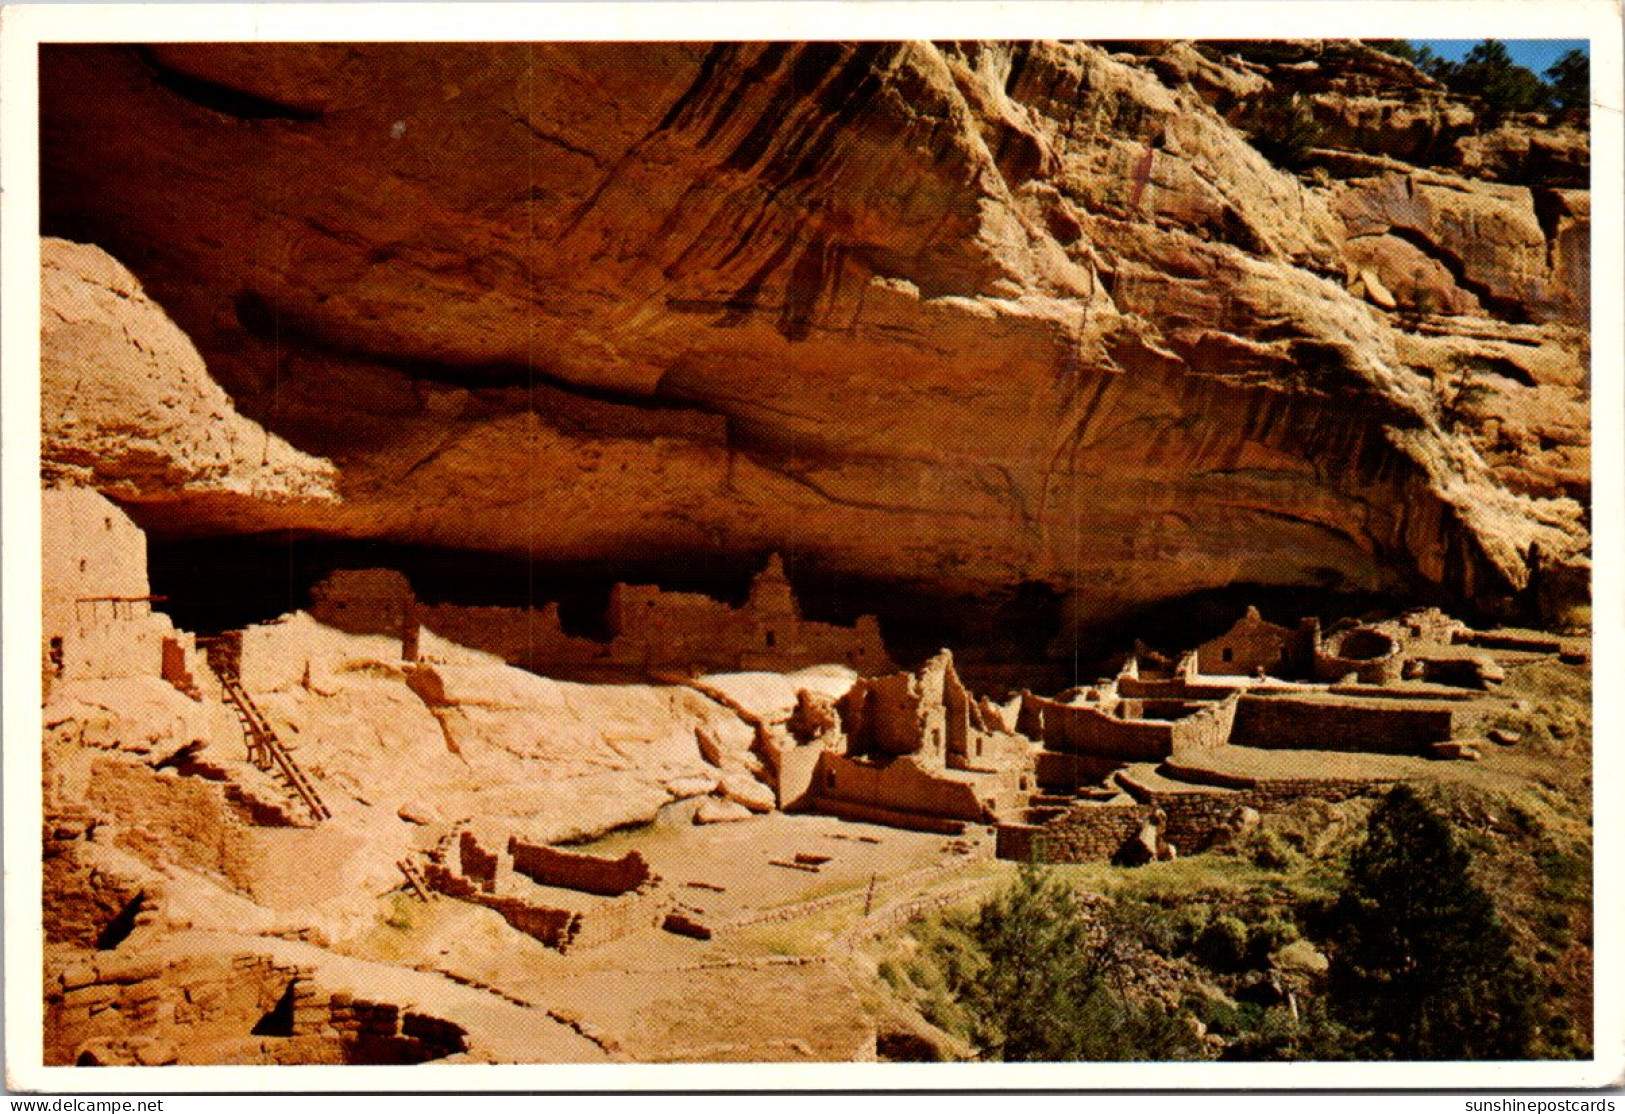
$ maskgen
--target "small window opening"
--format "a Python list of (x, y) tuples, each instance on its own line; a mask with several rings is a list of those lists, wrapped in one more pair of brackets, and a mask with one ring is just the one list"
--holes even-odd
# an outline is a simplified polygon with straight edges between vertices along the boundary
[(1222, 655), (1222, 660), (1227, 663), (1231, 662), (1233, 660), (1234, 652), (1232, 647), (1227, 646), (1223, 648)]
[(776, 634), (774, 631), (768, 630), (765, 635), (766, 646), (770, 648), (775, 646), (776, 642)]
[(103, 928), (96, 938), (96, 948), (103, 951), (112, 950), (118, 947), (135, 929), (138, 917), (145, 904), (145, 893), (136, 893)]
[(261, 1017), (251, 1031), (253, 1036), (266, 1036), (292, 1037), (294, 1022), (294, 997), (297, 980), (289, 983), (281, 997), (273, 1008)]

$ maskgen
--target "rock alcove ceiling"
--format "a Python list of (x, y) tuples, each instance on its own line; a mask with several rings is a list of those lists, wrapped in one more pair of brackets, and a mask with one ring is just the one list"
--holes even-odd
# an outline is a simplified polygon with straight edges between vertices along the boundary
[[(1173, 43), (489, 44), (44, 46), (41, 55), (45, 476), (93, 483), (121, 502), (179, 564), (236, 538), (432, 552), (681, 583), (702, 568), (740, 579), (774, 550), (824, 611), (890, 610), (889, 639), (954, 600), (990, 654), (1039, 655), (1052, 641), (1243, 584), (1280, 592), (1450, 601), (1491, 612), (1558, 619), (1589, 590), (1585, 135), (1553, 121), (1491, 124), (1407, 65), (1354, 43), (1196, 46)], [(1247, 139), (1248, 105), (1304, 89), (1324, 145), (1274, 166)], [(1009, 624), (1031, 622), (1044, 636), (1008, 637)]]

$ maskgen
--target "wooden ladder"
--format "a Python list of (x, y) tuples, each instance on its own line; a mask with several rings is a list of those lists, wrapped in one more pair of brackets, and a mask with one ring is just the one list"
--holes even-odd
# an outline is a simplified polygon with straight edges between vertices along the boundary
[(438, 896), (428, 885), (426, 880), (417, 866), (409, 856), (398, 861), (396, 865), (410, 886), (424, 903), (434, 901)]
[(249, 761), (258, 768), (276, 774), (299, 799), (317, 823), (332, 816), (322, 800), (313, 783), (299, 766), (241, 684), (239, 678), (229, 669), (219, 671), (223, 694), (237, 714), (247, 740)]

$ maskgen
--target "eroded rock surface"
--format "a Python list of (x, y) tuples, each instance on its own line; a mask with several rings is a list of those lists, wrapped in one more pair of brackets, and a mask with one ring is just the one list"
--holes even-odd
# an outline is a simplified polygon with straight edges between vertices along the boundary
[(251, 519), (257, 505), (292, 502), (310, 505), (334, 501), (334, 468), (328, 461), (303, 453), (240, 412), (206, 368), (196, 349), (125, 267), (97, 247), (48, 238), (42, 243), (41, 398), (43, 480), (91, 485), (125, 500), (187, 500), (242, 507)]
[[(264, 497), (235, 465), (247, 497), (225, 502), (159, 472), (113, 474), (150, 529), (169, 537), (281, 528), (578, 561), (786, 551), (829, 573), (973, 598), (1032, 581), (1057, 591), (1079, 623), (1230, 582), (1412, 592), (1429, 583), (1485, 606), (1528, 601), (1530, 582), (1585, 584), (1587, 194), (1571, 188), (1584, 145), (1571, 131), (1536, 144), (1529, 121), (1491, 128), (1409, 65), (1355, 44), (1276, 44), (1274, 52), (1172, 44), (813, 44), (191, 45), (47, 48), (41, 61), (45, 228), (105, 247), (129, 266), (193, 340), (241, 412), (310, 458), (333, 462), (337, 502)], [(1266, 99), (1303, 94), (1321, 131), (1299, 174), (1272, 164), (1248, 139)]]

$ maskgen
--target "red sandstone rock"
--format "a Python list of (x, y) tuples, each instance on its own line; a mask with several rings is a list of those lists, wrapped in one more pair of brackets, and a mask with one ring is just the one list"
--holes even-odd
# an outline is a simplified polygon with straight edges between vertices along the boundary
[(47, 480), (89, 484), (126, 499), (210, 501), (252, 516), (257, 505), (267, 503), (331, 504), (335, 469), (326, 461), (301, 452), (240, 413), (206, 368), (196, 349), (125, 267), (97, 247), (48, 238), (42, 241), (41, 365), (42, 475)]
[(774, 791), (746, 774), (729, 774), (722, 777), (719, 784), (719, 790), (726, 798), (743, 806), (753, 812), (763, 813), (772, 811), (777, 803)]
[(694, 823), (700, 825), (740, 821), (750, 819), (754, 814), (751, 809), (732, 799), (712, 796), (703, 800), (694, 815)]
[[(1398, 305), (1450, 312), (1490, 298), (1495, 313), (1549, 321), (1581, 312), (1585, 224), (1578, 203), (1553, 223), (1528, 190), (1406, 170), (1323, 190), (1269, 165), (1206, 101), (1295, 82), (1350, 123), (1326, 142), (1413, 152), (1354, 101), (1390, 89), (1422, 107), (1439, 95), (1415, 69), (1355, 44), (1309, 43), (1288, 59), (1165, 50), (1149, 58), (1078, 44), (507, 45), (317, 47), (47, 47), (41, 67), (45, 222), (67, 226), (132, 262), (246, 414), (336, 469), (337, 505), (218, 498), (158, 474), (124, 479), (153, 526), (178, 535), (288, 526), (336, 534), (595, 561), (633, 548), (668, 554), (797, 550), (832, 572), (978, 596), (1024, 580), (1052, 585), (1080, 620), (1234, 580), (1388, 589), (1418, 576), (1484, 601), (1523, 589), (1531, 560), (1583, 569), (1583, 439), (1526, 471), (1481, 452), (1483, 426), (1438, 412), (1444, 353), (1422, 354), (1385, 314), (1340, 288), (1351, 261), (1369, 269)], [(176, 75), (216, 83), (264, 108), (253, 120), (198, 103)], [(1416, 144), (1456, 126), (1442, 116), (1416, 131)], [(1391, 233), (1437, 264), (1416, 271)], [(1543, 332), (1571, 355), (1578, 340)], [(287, 167), (311, 188), (285, 189)]]

